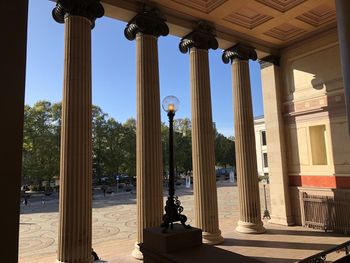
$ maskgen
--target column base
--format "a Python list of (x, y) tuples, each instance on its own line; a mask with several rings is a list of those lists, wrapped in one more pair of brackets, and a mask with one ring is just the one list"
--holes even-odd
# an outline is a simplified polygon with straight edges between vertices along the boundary
[(214, 233), (205, 232), (203, 231), (202, 233), (203, 243), (211, 245), (214, 245), (222, 243), (224, 240), (224, 239), (221, 234), (221, 232), (219, 229), (218, 232)]
[(272, 224), (276, 224), (286, 226), (290, 226), (295, 225), (295, 224), (292, 217), (280, 217), (272, 215), (271, 214), (271, 219), (267, 221)]
[[(79, 261), (79, 263), (93, 263), (94, 261), (94, 259), (92, 255), (90, 259), (86, 259), (86, 260)], [(56, 262), (54, 263), (70, 263), (74, 261), (61, 261), (57, 259), (56, 258)], [(76, 260), (73, 262), (77, 262)]]
[(135, 242), (134, 249), (131, 254), (134, 258), (139, 260), (143, 260), (143, 255), (137, 242)]
[(238, 221), (238, 226), (236, 227), (236, 231), (240, 233), (249, 234), (260, 234), (265, 232), (266, 230), (263, 225), (262, 221), (261, 221), (258, 223), (254, 223), (248, 222)]

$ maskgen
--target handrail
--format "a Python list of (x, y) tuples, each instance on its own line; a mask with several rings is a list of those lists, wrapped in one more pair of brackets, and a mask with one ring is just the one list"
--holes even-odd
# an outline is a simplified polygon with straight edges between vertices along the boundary
[(317, 263), (326, 262), (326, 256), (331, 253), (334, 252), (338, 251), (343, 248), (345, 248), (345, 256), (350, 254), (349, 253), (350, 241), (346, 241), (346, 242), (318, 253), (299, 261), (296, 262), (301, 263)]

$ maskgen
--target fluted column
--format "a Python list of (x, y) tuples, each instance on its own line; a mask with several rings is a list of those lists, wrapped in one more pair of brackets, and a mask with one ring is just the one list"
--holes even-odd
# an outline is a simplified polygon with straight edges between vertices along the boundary
[(257, 56), (253, 48), (237, 44), (237, 45), (225, 51), (223, 55), (223, 60), (225, 63), (232, 62), (232, 82), (234, 109), (234, 123), (236, 154), (236, 160), (237, 182), (239, 195), (240, 213), (240, 219), (236, 231), (244, 233), (261, 233), (265, 231), (261, 218), (258, 180), (257, 165), (255, 147), (254, 125), (252, 107), (252, 102), (249, 71), (249, 59), (256, 60)]
[(160, 226), (163, 212), (162, 170), (162, 156), (160, 106), (159, 77), (158, 60), (158, 51), (157, 40), (160, 35), (166, 36), (169, 31), (164, 19), (158, 16), (155, 10), (145, 10), (130, 21), (124, 32), (127, 39), (132, 40), (136, 39), (136, 57), (137, 77), (136, 75), (137, 103), (136, 152), (137, 204), (137, 241), (132, 254), (135, 258), (142, 259), (143, 257), (139, 249), (138, 243), (143, 242), (143, 229), (156, 226)]
[(1, 7), (3, 21), (10, 21), (7, 26), (3, 26), (2, 31), (3, 41), (0, 42), (0, 49), (3, 50), (1, 59), (2, 61), (0, 68), (1, 83), (2, 87), (0, 98), (0, 112), (2, 112), (2, 127), (0, 130), (1, 145), (0, 150), (0, 160), (1, 172), (4, 183), (0, 193), (0, 200), (3, 200), (2, 204), (1, 233), (6, 245), (2, 247), (1, 258), (1, 262), (18, 262), (19, 227), (20, 223), (20, 193), (22, 173), (23, 128), (26, 66), (27, 34), (28, 0), (14, 1), (2, 2)]
[(94, 18), (103, 16), (103, 7), (97, 2), (87, 10), (85, 5), (71, 5), (69, 10), (58, 2), (53, 12), (54, 20), (65, 23), (65, 47), (64, 70), (64, 78), (62, 108), (61, 147), (60, 168), (59, 227), (57, 262), (75, 262), (84, 263), (93, 262), (92, 253), (92, 189), (92, 115), (91, 110), (92, 106), (91, 89), (91, 28), (94, 22)]
[(346, 0), (335, 0), (336, 8), (336, 13), (338, 33), (339, 44), (343, 78), (345, 99), (348, 124), (348, 132), (350, 136), (350, 19), (349, 15), (350, 9), (350, 1)]
[(214, 36), (213, 29), (207, 24), (201, 23), (197, 29), (186, 36), (180, 41), (180, 51), (184, 53), (190, 50), (191, 98), (192, 126), (192, 154), (194, 195), (195, 209), (195, 226), (203, 230), (203, 242), (211, 244), (218, 244), (224, 241), (219, 228), (217, 196), (215, 168), (214, 131), (212, 117), (209, 68), (208, 49), (217, 49), (218, 44)]

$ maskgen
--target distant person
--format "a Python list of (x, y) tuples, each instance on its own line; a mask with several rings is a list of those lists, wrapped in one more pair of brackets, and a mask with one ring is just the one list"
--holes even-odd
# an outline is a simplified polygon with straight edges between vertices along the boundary
[(28, 204), (28, 197), (26, 194), (24, 197), (24, 205), (27, 206)]
[(106, 195), (106, 187), (102, 187), (103, 193), (104, 198)]

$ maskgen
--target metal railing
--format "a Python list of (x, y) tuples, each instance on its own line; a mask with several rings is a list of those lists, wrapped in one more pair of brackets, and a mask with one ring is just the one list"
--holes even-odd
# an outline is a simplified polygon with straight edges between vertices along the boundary
[(350, 257), (349, 253), (350, 241), (348, 241), (341, 244), (326, 250), (299, 261), (296, 262), (301, 263), (321, 263), (326, 262), (328, 255), (334, 252), (339, 252), (344, 251), (345, 253), (344, 257), (341, 257), (341, 258), (334, 261), (327, 261), (328, 262), (341, 263), (350, 262)]
[(338, 232), (342, 232), (346, 234), (350, 232), (350, 198), (345, 195), (337, 197), (329, 196), (310, 195), (302, 191), (301, 196), (301, 211), (302, 225), (311, 228), (322, 229), (326, 231), (331, 230)]

